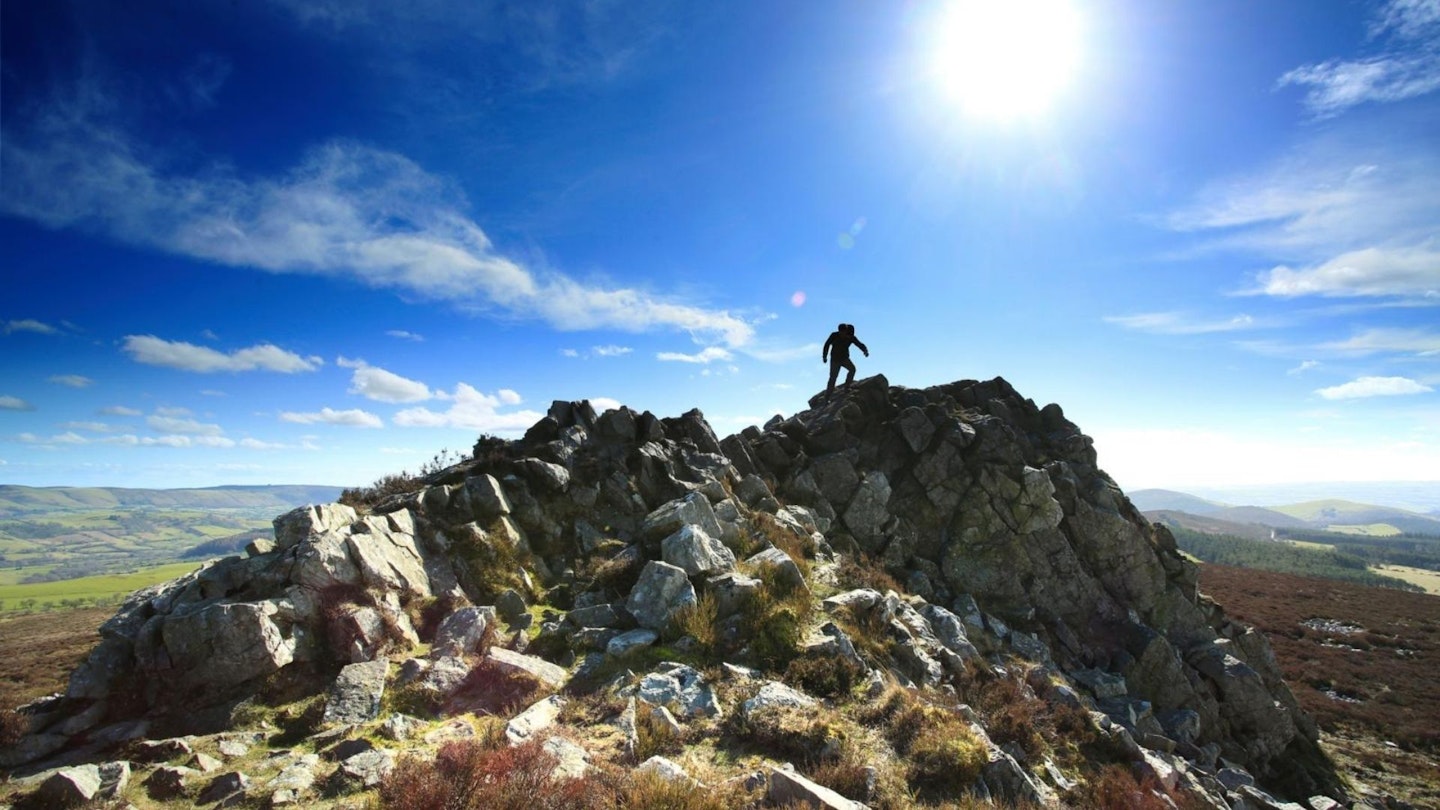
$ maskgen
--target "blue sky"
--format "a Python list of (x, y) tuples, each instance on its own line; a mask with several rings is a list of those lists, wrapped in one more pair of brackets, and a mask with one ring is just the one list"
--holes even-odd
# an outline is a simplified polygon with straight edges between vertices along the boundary
[(0, 481), (34, 485), (202, 486), (229, 483), (361, 483), (472, 444), (479, 432), (516, 436), (556, 399), (588, 398), (671, 416), (699, 406), (722, 435), (800, 409), (826, 382), (819, 344), (843, 320), (871, 347), (858, 369), (908, 387), (1002, 375), (1039, 404), (1057, 402), (1096, 442), (1101, 464), (1125, 489), (1309, 481), (1440, 480), (1440, 1), (1015, 2), (571, 3), (340, 0), (188, 3), (14, 0), (3, 4), (0, 154)]

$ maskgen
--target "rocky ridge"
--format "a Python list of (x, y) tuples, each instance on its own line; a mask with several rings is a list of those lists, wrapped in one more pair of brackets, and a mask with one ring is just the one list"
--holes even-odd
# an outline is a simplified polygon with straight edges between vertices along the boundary
[[(150, 796), (223, 803), (247, 796), (279, 805), (373, 789), (408, 756), (428, 757), (447, 739), (489, 732), (504, 745), (542, 745), (560, 779), (636, 763), (658, 738), (739, 749), (745, 767), (728, 774), (695, 758), (646, 757), (638, 771), (699, 783), (686, 768), (741, 785), (749, 801), (839, 807), (966, 799), (1085, 807), (1104, 767), (1121, 764), (1139, 792), (1172, 806), (1245, 807), (1353, 805), (1318, 746), (1316, 730), (1281, 679), (1268, 642), (1197, 591), (1197, 573), (1162, 526), (1149, 524), (1098, 466), (1092, 442), (1052, 404), (1040, 409), (1000, 378), (909, 390), (873, 376), (795, 414), (720, 440), (697, 411), (665, 419), (623, 408), (596, 414), (587, 402), (559, 402), (517, 442), (481, 439), (472, 459), (430, 477), (423, 488), (361, 506), (313, 505), (277, 517), (274, 538), (176, 581), (135, 593), (102, 628), (102, 641), (71, 677), (67, 693), (26, 707), (30, 733), (0, 757), (33, 803), (123, 796), (134, 772)], [(1019, 706), (1061, 737), (1028, 736), (1005, 723)], [(926, 771), (922, 748), (929, 730), (950, 743), (941, 770)], [(858, 781), (836, 777), (838, 761), (875, 772)], [(252, 772), (221, 771), (225, 759), (246, 762)], [(225, 749), (273, 751), (258, 761)]]

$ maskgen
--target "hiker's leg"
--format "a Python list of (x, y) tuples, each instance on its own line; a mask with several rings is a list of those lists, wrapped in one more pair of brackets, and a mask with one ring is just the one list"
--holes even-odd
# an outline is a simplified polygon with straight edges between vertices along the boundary
[(853, 381), (856, 371), (856, 367), (853, 362), (847, 359), (844, 364), (844, 365), (847, 370), (847, 376), (845, 382), (846, 386), (850, 385)]
[(830, 366), (829, 376), (826, 390), (827, 394), (832, 393), (840, 368), (840, 363), (832, 359)]

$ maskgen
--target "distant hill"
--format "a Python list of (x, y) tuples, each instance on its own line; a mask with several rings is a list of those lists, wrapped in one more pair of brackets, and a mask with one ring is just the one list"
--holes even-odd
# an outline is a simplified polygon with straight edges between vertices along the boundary
[(1404, 532), (1428, 534), (1440, 534), (1440, 520), (1405, 510), (1335, 499), (1326, 499), (1276, 507), (1272, 510), (1292, 516), (1314, 526), (1388, 524)]
[(1148, 510), (1143, 513), (1150, 520), (1164, 525), (1173, 529), (1177, 527), (1207, 534), (1226, 534), (1252, 540), (1269, 540), (1271, 532), (1268, 527), (1246, 522), (1233, 522), (1210, 516), (1195, 515), (1184, 511), (1163, 509), (1159, 510)]
[(1228, 508), (1227, 504), (1201, 498), (1186, 493), (1163, 489), (1141, 489), (1127, 494), (1134, 505), (1143, 512), (1162, 510), (1170, 510), (1183, 512), (1193, 515), (1207, 515)]
[(0, 518), (71, 511), (106, 509), (250, 509), (275, 510), (276, 514), (307, 503), (329, 503), (335, 501), (342, 491), (341, 487), (302, 485), (232, 486), (191, 489), (140, 489), (118, 488), (40, 487), (0, 485)]
[(1207, 516), (1234, 523), (1255, 524), (1280, 528), (1317, 528), (1317, 525), (1277, 509), (1249, 506), (1228, 507), (1211, 513)]

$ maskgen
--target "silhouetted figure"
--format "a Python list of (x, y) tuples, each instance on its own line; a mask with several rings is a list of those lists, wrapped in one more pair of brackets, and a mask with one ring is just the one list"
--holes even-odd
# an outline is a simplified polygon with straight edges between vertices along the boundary
[(852, 344), (858, 347), (868, 357), (868, 348), (854, 336), (854, 325), (841, 323), (826, 341), (822, 350), (822, 363), (828, 359), (830, 363), (830, 372), (826, 390), (827, 396), (832, 393), (839, 371), (843, 366), (848, 372), (844, 385), (848, 386), (854, 379), (856, 368), (849, 356), (849, 349)]

